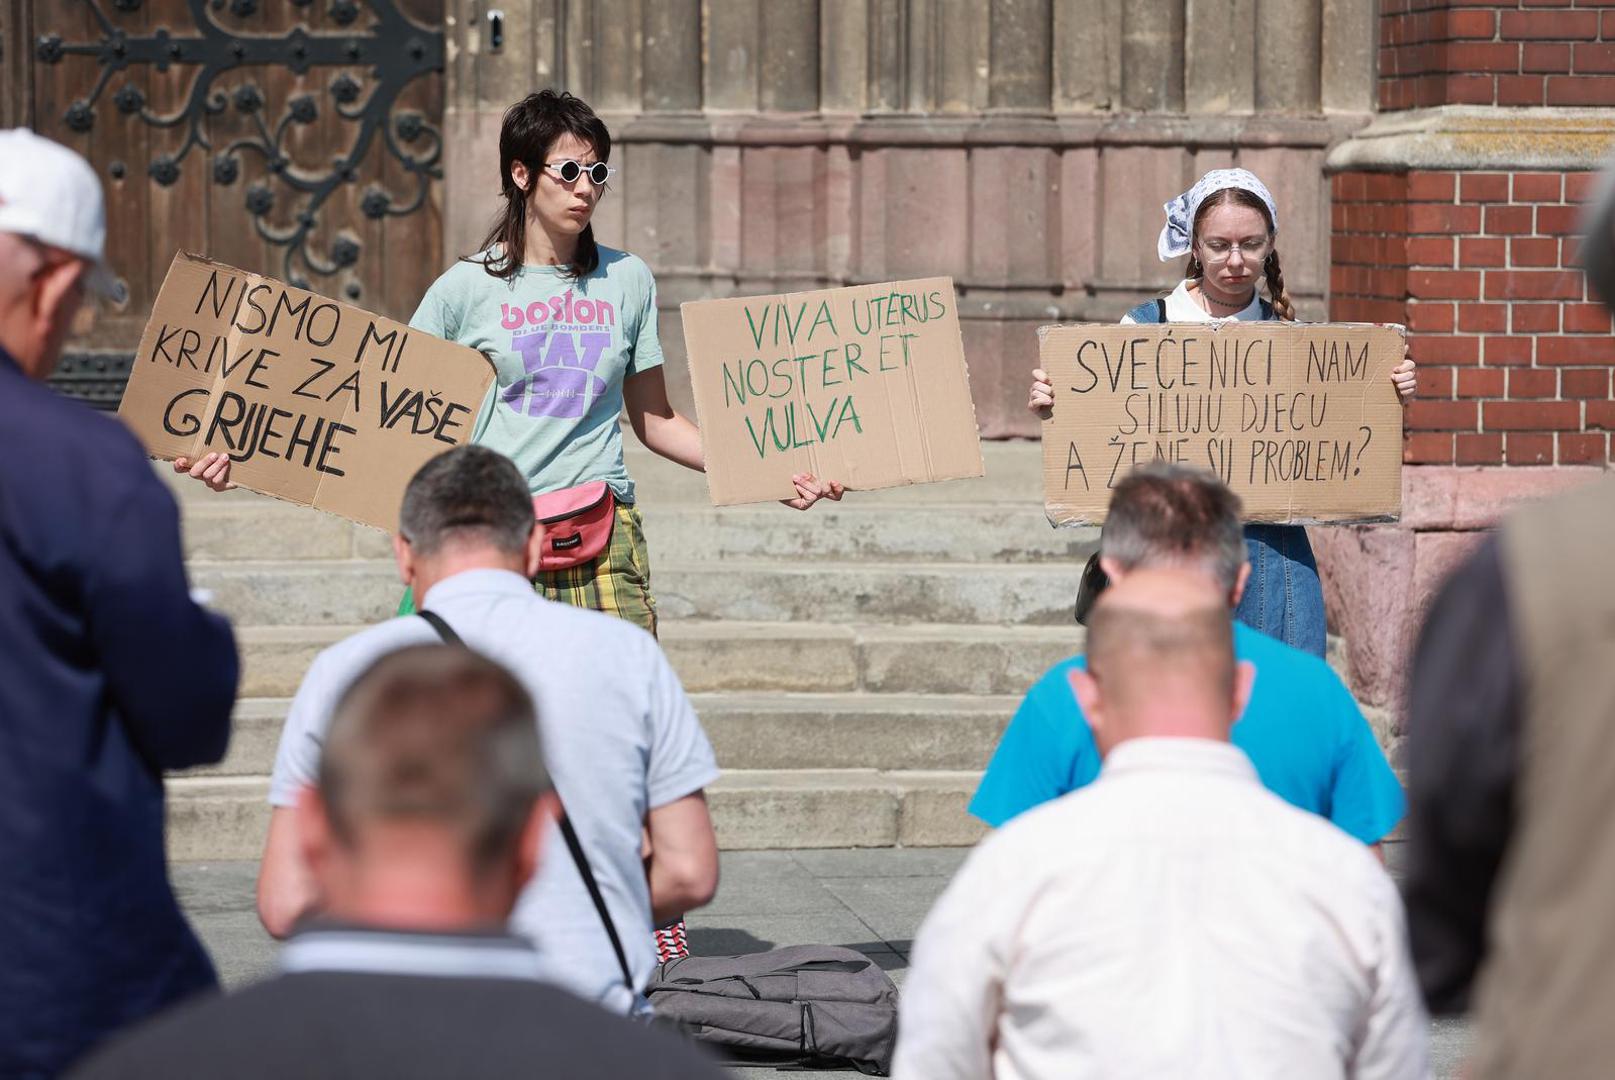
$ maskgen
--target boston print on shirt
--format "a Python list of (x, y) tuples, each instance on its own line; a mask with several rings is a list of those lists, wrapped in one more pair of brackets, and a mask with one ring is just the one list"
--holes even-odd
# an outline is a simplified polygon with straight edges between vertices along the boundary
[(575, 296), (570, 288), (563, 294), (523, 305), (501, 304), (501, 327), (512, 332), (511, 349), (522, 357), (526, 375), (501, 391), (501, 400), (515, 412), (530, 417), (579, 418), (585, 415), (593, 402), (607, 392), (607, 380), (596, 373), (617, 332), (617, 315), (612, 303)]

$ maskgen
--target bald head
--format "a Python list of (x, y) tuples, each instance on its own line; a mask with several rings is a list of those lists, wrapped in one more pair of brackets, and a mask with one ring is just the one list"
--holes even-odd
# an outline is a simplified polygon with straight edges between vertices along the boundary
[(1073, 673), (1073, 683), (1103, 751), (1128, 738), (1157, 735), (1226, 739), (1231, 725), (1241, 708), (1248, 683), (1236, 670), (1230, 613), (1219, 585), (1207, 575), (1184, 570), (1140, 569), (1115, 584), (1102, 596), (1088, 623), (1087, 672)]

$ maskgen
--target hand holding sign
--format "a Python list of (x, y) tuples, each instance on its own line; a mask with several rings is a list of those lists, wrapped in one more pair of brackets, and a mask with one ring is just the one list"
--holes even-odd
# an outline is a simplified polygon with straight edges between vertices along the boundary
[(234, 489), (236, 485), (229, 479), (231, 460), (227, 453), (210, 452), (193, 463), (188, 457), (177, 457), (172, 463), (175, 472), (185, 474), (200, 480), (213, 490), (221, 492)]
[(220, 490), (234, 478), (244, 486), (384, 529), (393, 529), (403, 486), (416, 468), (438, 452), (466, 441), (495, 373), (484, 356), (353, 307), (183, 252), (174, 259), (142, 339), (119, 412), (154, 456), (183, 461), (188, 472)]

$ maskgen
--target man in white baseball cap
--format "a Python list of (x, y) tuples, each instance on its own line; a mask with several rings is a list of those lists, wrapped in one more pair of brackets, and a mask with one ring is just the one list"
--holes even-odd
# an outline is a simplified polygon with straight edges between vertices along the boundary
[(54, 369), (65, 337), (86, 291), (121, 304), (127, 292), (104, 261), (106, 217), (101, 185), (89, 164), (75, 152), (27, 129), (0, 130), (0, 345), (29, 376), (43, 379)]
[(119, 420), (71, 400), (45, 386), (86, 290), (114, 294), (102, 257), (106, 221), (100, 187), (90, 166), (71, 150), (26, 131), (0, 131), (0, 899), (0, 1077), (54, 1077), (111, 1033), (217, 984), (211, 961), (182, 915), (168, 879), (164, 845), (164, 771), (219, 761), (227, 745), (239, 664), (229, 623), (195, 604), (186, 586), (177, 507), (140, 444)]

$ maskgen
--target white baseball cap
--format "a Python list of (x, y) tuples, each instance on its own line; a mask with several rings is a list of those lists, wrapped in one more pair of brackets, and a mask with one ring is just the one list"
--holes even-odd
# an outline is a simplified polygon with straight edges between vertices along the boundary
[(89, 290), (120, 304), (126, 300), (128, 291), (105, 263), (106, 213), (101, 185), (91, 166), (77, 152), (24, 128), (0, 130), (0, 232), (15, 233), (88, 260), (92, 264), (84, 282)]

